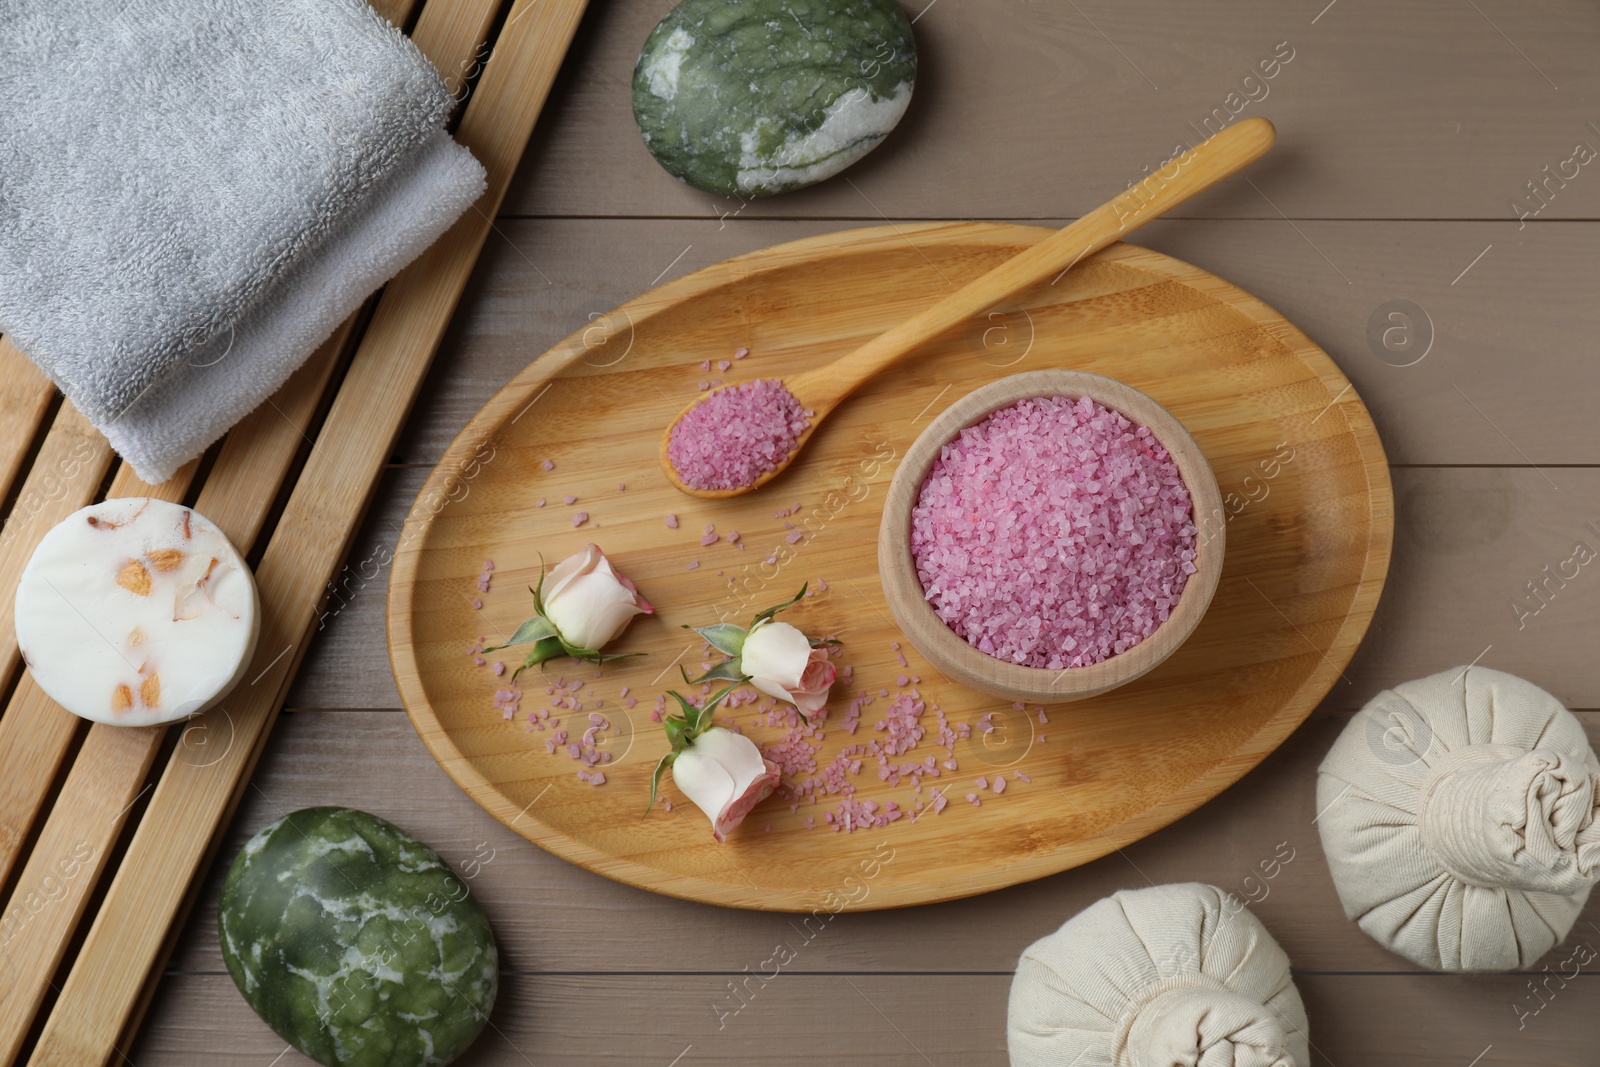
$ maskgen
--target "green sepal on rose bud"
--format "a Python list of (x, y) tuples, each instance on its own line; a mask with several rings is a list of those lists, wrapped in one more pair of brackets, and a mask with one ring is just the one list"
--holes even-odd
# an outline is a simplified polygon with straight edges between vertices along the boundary
[(681, 714), (667, 717), (662, 723), (672, 748), (659, 759), (652, 773), (650, 796), (645, 815), (653, 808), (658, 795), (660, 778), (665, 769), (711, 725), (715, 707), (741, 684), (737, 682), (724, 688), (697, 707), (676, 691), (667, 691), (680, 705)]
[(699, 634), (714, 648), (725, 655), (735, 658), (739, 656), (747, 633), (745, 629), (731, 623), (717, 623), (709, 626), (695, 627), (686, 625), (683, 627)]
[(748, 629), (724, 622), (701, 627), (687, 626), (728, 658), (699, 677), (691, 679), (684, 668), (679, 667), (686, 683), (694, 685), (717, 679), (752, 684), (760, 691), (793, 704), (803, 721), (825, 703), (827, 691), (834, 678), (833, 668), (817, 649), (841, 644), (834, 638), (809, 638), (788, 624), (773, 621), (778, 613), (805, 598), (810, 583), (805, 583), (793, 598), (757, 613)]

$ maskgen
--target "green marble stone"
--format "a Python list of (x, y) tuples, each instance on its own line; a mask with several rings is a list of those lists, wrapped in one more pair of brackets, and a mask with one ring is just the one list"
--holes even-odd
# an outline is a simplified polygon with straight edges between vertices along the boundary
[(652, 31), (637, 62), (633, 80), (633, 112), (646, 145), (665, 169), (689, 184), (712, 193), (749, 199), (809, 185), (839, 172), (876, 146), (899, 121), (911, 99), (918, 64), (911, 26), (894, 0), (682, 0)]
[(264, 828), (243, 847), (227, 874), (219, 906), (220, 941), (227, 968), (249, 1004), (278, 1034), (312, 1059), (332, 1067), (418, 1067), (449, 1064), (473, 1042), (486, 1022), (498, 989), (498, 951), (487, 918), (464, 884), (431, 848), (388, 822), (361, 811), (332, 807), (301, 809)]

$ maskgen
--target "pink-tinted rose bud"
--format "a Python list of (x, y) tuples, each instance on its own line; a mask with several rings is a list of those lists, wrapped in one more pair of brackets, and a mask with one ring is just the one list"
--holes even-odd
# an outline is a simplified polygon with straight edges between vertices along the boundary
[(824, 650), (812, 648), (807, 637), (791, 624), (768, 620), (753, 628), (745, 639), (740, 654), (742, 669), (757, 689), (769, 695), (794, 704), (801, 712), (809, 714), (823, 707), (836, 676), (836, 669)]
[(633, 583), (615, 570), (598, 546), (589, 543), (584, 549), (556, 565), (546, 576), (542, 595), (545, 616), (557, 629), (565, 641), (574, 647), (598, 650), (618, 636), (634, 615), (654, 613), (653, 607), (639, 595)]
[(677, 755), (672, 765), (673, 778), (679, 788), (711, 819), (714, 838), (720, 843), (759, 802), (771, 794), (779, 784), (780, 776), (776, 765), (764, 758), (756, 744), (748, 738), (721, 727), (711, 727), (702, 733)]

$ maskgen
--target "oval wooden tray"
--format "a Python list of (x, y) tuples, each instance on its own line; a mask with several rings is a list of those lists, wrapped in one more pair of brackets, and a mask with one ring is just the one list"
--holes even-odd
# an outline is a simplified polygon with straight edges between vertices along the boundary
[[(457, 783), (497, 818), (543, 848), (605, 876), (673, 896), (738, 907), (791, 911), (886, 908), (966, 896), (1069, 869), (1153, 832), (1219, 794), (1283, 741), (1332, 687), (1368, 625), (1388, 568), (1393, 516), (1388, 465), (1368, 413), (1335, 364), (1300, 331), (1258, 300), (1198, 268), (1141, 248), (1118, 244), (935, 344), (920, 358), (862, 389), (832, 417), (792, 470), (759, 492), (727, 500), (697, 501), (670, 488), (656, 462), (659, 433), (705, 381), (785, 374), (833, 358), (1051, 232), (1012, 224), (947, 223), (858, 229), (789, 243), (717, 264), (640, 296), (534, 361), (479, 412), (431, 475), (399, 539), (389, 597), (389, 643), (399, 690), (423, 742)], [(973, 387), (1015, 371), (1055, 366), (1105, 373), (1149, 393), (1181, 419), (1206, 453), (1225, 495), (1228, 560), (1211, 608), (1187, 644), (1148, 676), (1100, 697), (1025, 713), (941, 678), (893, 628), (876, 574), (876, 528), (894, 462), (930, 418)], [(747, 618), (810, 582), (827, 588), (785, 616), (812, 634), (839, 634), (854, 682), (835, 686), (831, 725), (859, 691), (895, 693), (901, 676), (956, 723), (991, 712), (996, 729), (955, 743), (958, 770), (923, 786), (949, 790), (947, 809), (880, 828), (836, 833), (822, 817), (835, 803), (763, 803), (724, 846), (712, 842), (707, 821), (668, 784), (676, 809), (644, 815), (650, 771), (667, 742), (650, 715), (657, 695), (703, 661), (679, 624)], [(546, 705), (548, 680), (585, 678), (579, 730), (595, 706), (613, 725), (603, 787), (579, 781), (576, 762), (491, 706), (498, 680), (467, 654), (474, 637), (507, 634), (528, 614), (541, 556), (552, 564), (594, 540), (660, 609), (636, 620), (612, 651), (648, 653), (595, 671), (560, 660), (524, 674), (523, 712)], [(911, 785), (888, 786), (869, 758), (856, 779), (858, 798), (914, 804)], [(819, 764), (847, 743), (869, 741), (888, 698), (863, 708), (857, 734), (827, 730)], [(705, 524), (742, 534), (739, 544), (699, 545)], [(496, 562), (492, 592), (479, 595), (475, 583), (486, 558)], [(1004, 795), (978, 790), (976, 778), (1007, 775)], [(751, 350), (726, 373), (699, 365)], [(906, 757), (947, 756), (931, 737)], [(747, 724), (759, 740), (777, 731)]]

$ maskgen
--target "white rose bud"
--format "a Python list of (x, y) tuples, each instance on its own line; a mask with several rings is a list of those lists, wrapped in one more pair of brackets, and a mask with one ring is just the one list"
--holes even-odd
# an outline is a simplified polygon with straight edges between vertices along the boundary
[(719, 843), (738, 826), (751, 809), (775, 790), (781, 780), (778, 767), (765, 758), (751, 739), (721, 727), (709, 727), (676, 755), (672, 767), (673, 778), (680, 790), (705, 812), (712, 822), (713, 836)]
[(740, 654), (741, 668), (756, 688), (770, 696), (792, 703), (807, 716), (826, 705), (829, 690), (835, 679), (836, 669), (824, 650), (812, 648), (808, 639), (799, 629), (787, 623), (768, 620), (754, 627), (745, 638)]
[(544, 615), (570, 646), (598, 650), (618, 636), (634, 615), (654, 613), (653, 607), (640, 596), (633, 582), (616, 571), (597, 545), (589, 544), (584, 549), (556, 565), (546, 577), (542, 593)]

